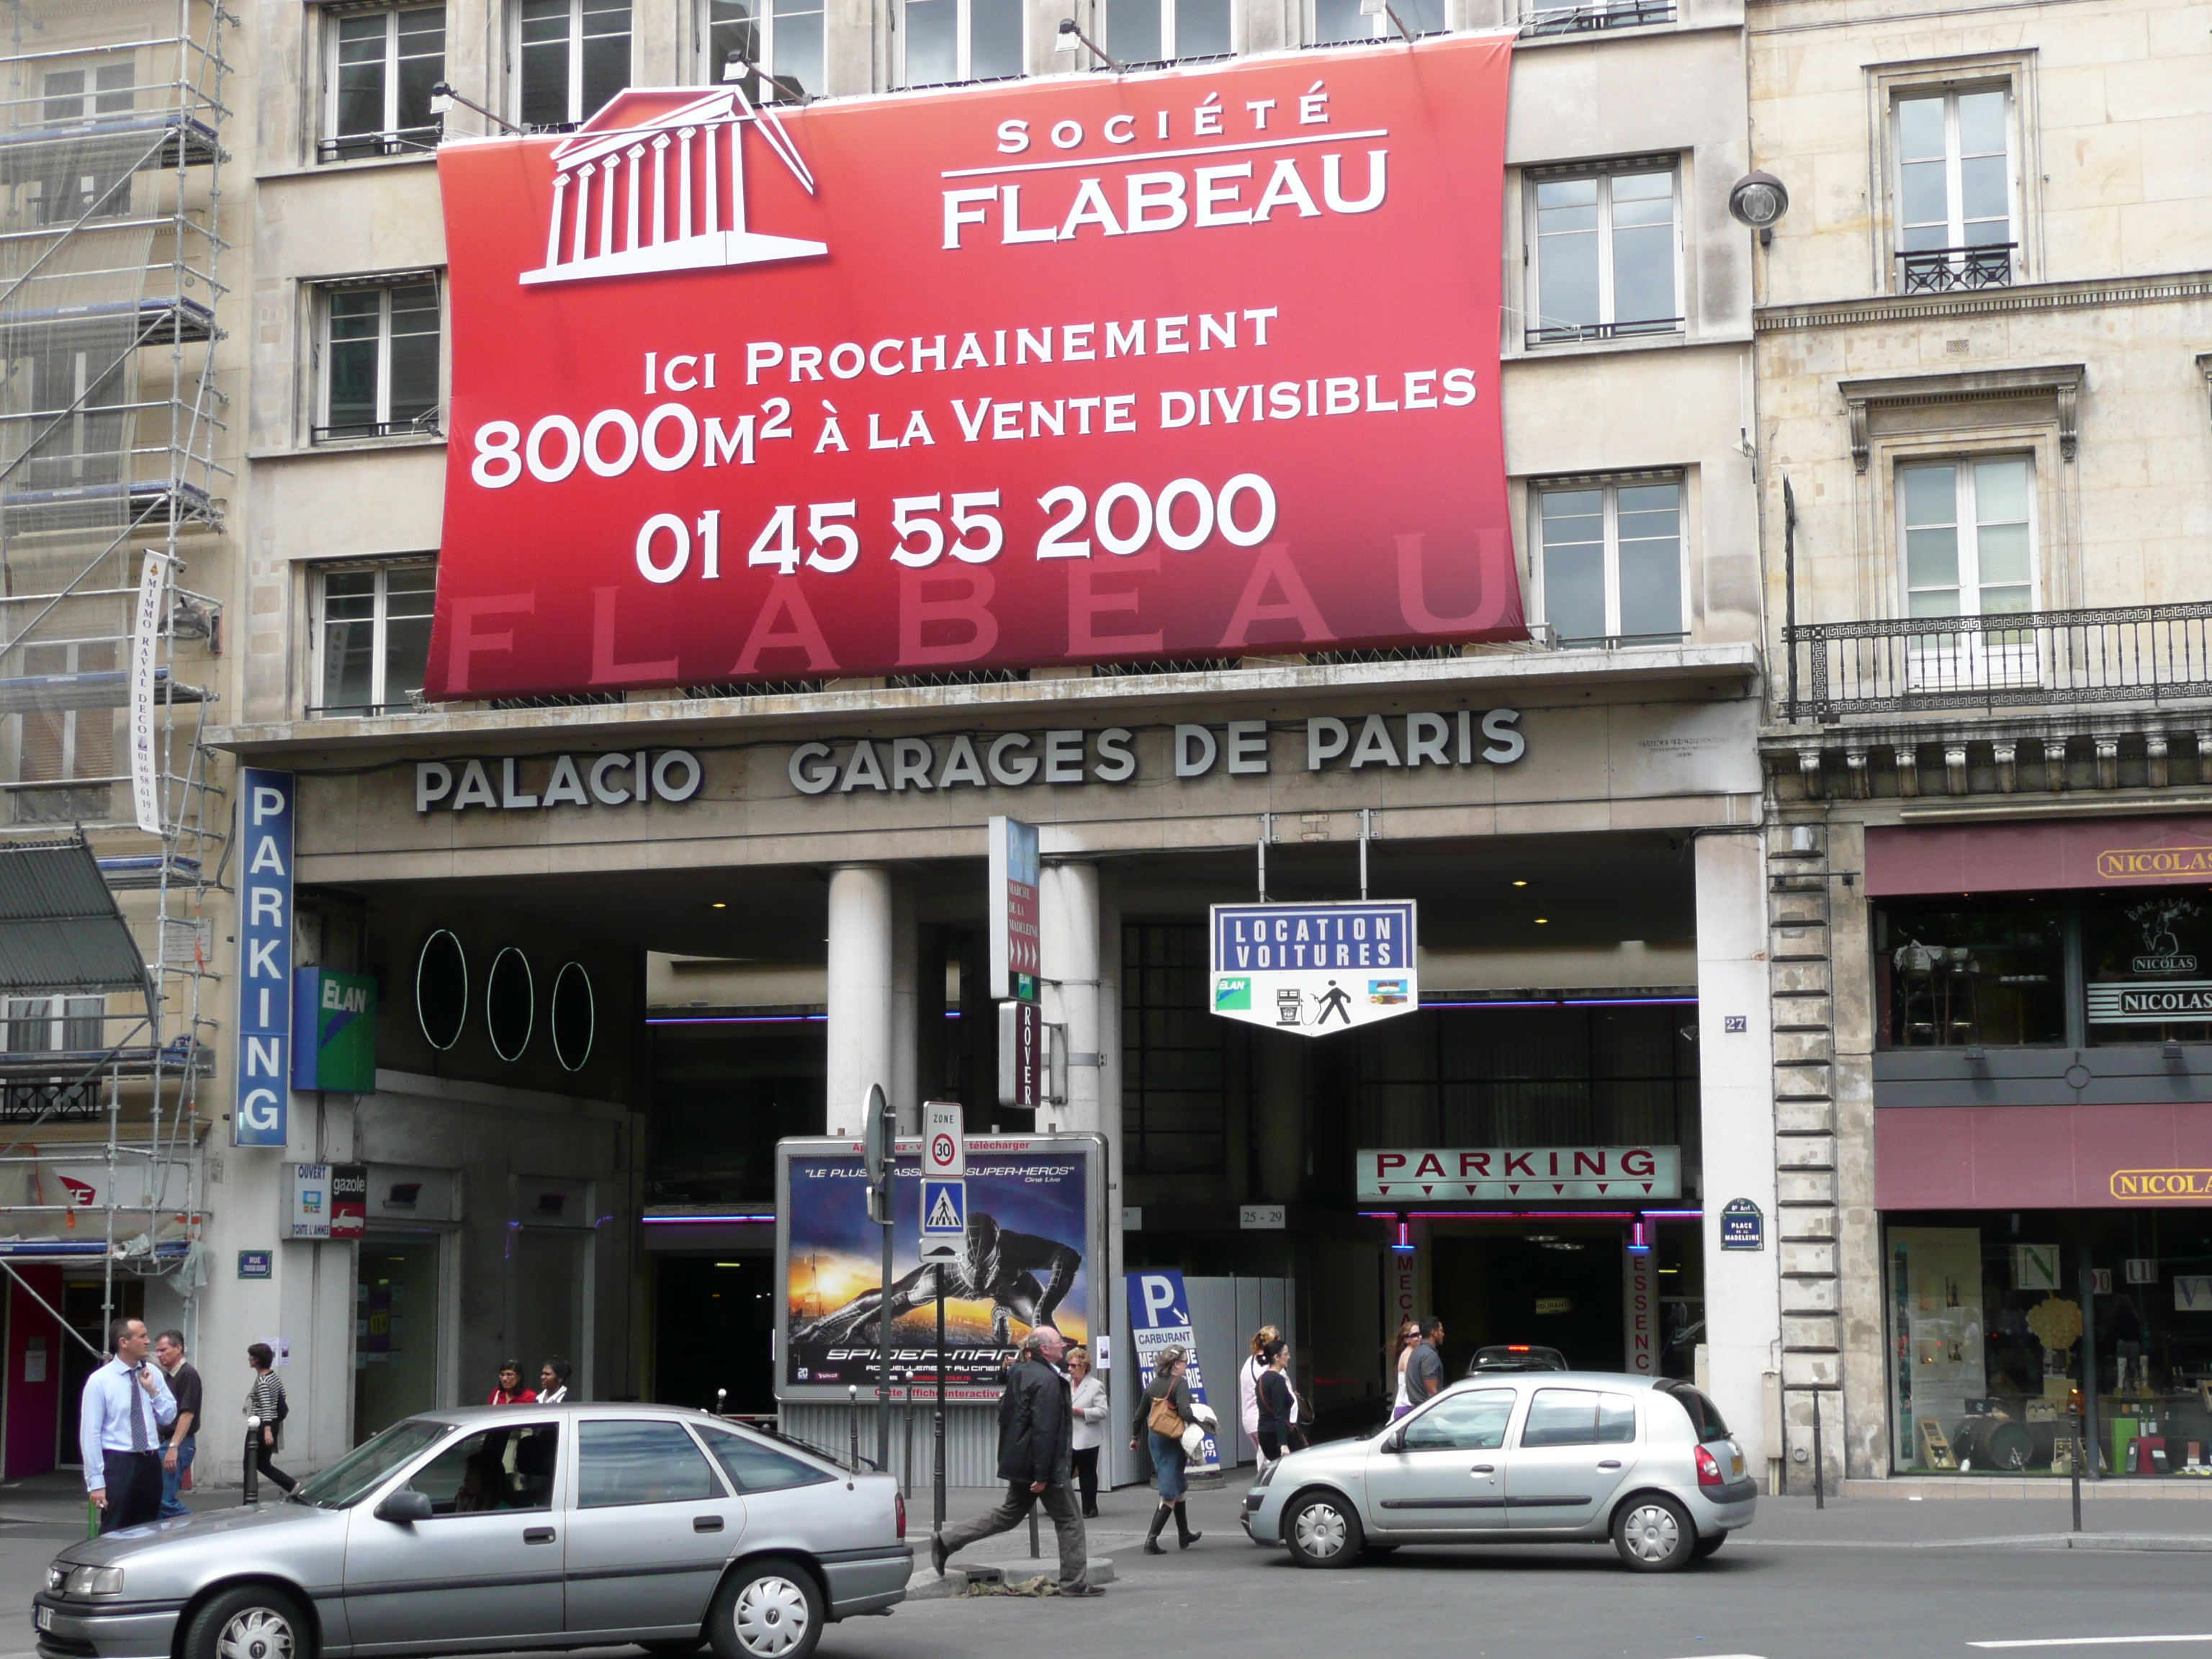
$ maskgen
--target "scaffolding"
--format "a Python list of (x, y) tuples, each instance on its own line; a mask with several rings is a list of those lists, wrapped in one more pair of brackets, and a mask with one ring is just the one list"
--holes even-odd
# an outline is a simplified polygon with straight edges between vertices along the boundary
[(116, 916), (140, 944), (143, 982), (131, 992), (56, 975), (34, 985), (0, 974), (0, 1268), (24, 1258), (101, 1267), (103, 1321), (118, 1312), (118, 1274), (204, 1276), (198, 1249), (205, 1200), (200, 1083), (212, 1072), (217, 995), (212, 906), (220, 902), (231, 811), (204, 734), (222, 638), (221, 603), (185, 580), (194, 562), (216, 570), (229, 484), (227, 403), (216, 380), (226, 244), (221, 224), (227, 29), (237, 25), (218, 0), (0, 0), (0, 864), (74, 845), (98, 872)]

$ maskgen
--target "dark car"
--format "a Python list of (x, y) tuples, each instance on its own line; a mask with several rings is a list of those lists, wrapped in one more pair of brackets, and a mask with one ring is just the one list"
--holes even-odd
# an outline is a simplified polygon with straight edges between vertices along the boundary
[(1561, 1352), (1553, 1347), (1520, 1344), (1481, 1346), (1474, 1355), (1466, 1375), (1471, 1376), (1494, 1373), (1569, 1370), (1568, 1363)]

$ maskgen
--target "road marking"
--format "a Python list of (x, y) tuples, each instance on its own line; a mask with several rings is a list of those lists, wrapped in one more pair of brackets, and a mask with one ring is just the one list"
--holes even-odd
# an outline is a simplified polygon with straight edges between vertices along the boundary
[(2187, 1634), (2136, 1635), (1978, 1641), (1966, 1644), (1974, 1648), (2002, 1650), (2133, 1644), (2191, 1644), (2212, 1643), (2212, 1633)]

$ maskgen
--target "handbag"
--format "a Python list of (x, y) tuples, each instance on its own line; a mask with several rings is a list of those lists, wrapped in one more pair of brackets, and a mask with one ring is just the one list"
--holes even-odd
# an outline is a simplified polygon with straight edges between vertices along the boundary
[(1182, 1439), (1187, 1426), (1174, 1409), (1171, 1395), (1163, 1395), (1154, 1400), (1147, 1419), (1147, 1428), (1152, 1432), (1171, 1439)]

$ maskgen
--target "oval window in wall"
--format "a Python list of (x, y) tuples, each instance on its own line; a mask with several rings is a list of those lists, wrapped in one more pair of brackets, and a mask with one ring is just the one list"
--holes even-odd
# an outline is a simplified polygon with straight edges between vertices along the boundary
[(580, 963), (571, 960), (558, 969), (551, 994), (549, 1015), (549, 1033), (556, 1059), (566, 1071), (580, 1072), (589, 1060), (595, 1039), (596, 1009), (594, 991), (587, 971)]
[(435, 1050), (450, 1050), (458, 1042), (464, 1029), (468, 1003), (469, 976), (465, 952), (454, 933), (439, 928), (427, 937), (419, 951), (415, 985), (418, 1021), (423, 1037)]
[(487, 1026), (492, 1047), (500, 1059), (509, 1063), (518, 1060), (526, 1048), (534, 1028), (534, 980), (526, 957), (520, 949), (507, 945), (496, 953), (487, 976), (485, 990)]

